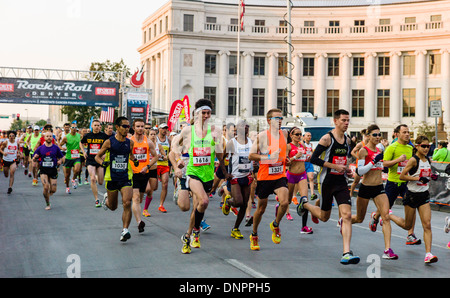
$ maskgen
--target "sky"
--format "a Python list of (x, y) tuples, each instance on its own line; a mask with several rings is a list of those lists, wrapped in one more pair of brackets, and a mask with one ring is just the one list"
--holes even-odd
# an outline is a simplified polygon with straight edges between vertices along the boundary
[(169, 0), (130, 0), (126, 1), (110, 0), (0, 0), (0, 66), (15, 67), (79, 70), (87, 70), (92, 62), (103, 62), (109, 59), (113, 62), (119, 62), (122, 58), (132, 72), (138, 68), (140, 63), (139, 56), (137, 49), (142, 43), (142, 36), (141, 27), (144, 20)]

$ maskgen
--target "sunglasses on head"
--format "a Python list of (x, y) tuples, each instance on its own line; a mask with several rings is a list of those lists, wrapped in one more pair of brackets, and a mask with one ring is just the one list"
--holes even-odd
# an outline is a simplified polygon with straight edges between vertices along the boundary
[(430, 148), (431, 145), (427, 144), (429, 145), (425, 144), (420, 144), (419, 146), (423, 148)]
[(371, 134), (373, 137), (380, 137), (383, 135), (380, 133), (375, 133)]

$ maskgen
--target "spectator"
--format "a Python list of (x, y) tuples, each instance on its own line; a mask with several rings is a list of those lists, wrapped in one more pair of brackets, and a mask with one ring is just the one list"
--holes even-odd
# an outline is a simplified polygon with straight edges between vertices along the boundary
[(432, 160), (435, 161), (446, 162), (450, 162), (450, 153), (448, 149), (447, 148), (448, 143), (445, 141), (440, 141), (438, 144), (438, 148), (436, 149), (435, 150), (432, 156)]

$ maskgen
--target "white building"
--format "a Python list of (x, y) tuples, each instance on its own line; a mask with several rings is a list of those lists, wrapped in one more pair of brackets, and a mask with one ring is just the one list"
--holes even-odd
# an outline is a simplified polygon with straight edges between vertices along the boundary
[[(391, 0), (328, 0), (320, 1), (294, 0), (291, 12), (293, 80), (292, 113), (309, 111), (321, 117), (329, 116), (338, 108), (347, 109), (351, 115), (350, 131), (356, 132), (372, 123), (378, 124), (383, 132), (390, 135), (394, 126), (403, 122), (416, 128), (423, 122), (435, 123), (427, 114), (430, 100), (441, 100), (444, 112), (441, 120), (450, 133), (450, 0), (419, 1)], [(146, 87), (153, 90), (153, 108), (169, 113), (171, 102), (188, 94), (192, 104), (200, 98), (206, 97), (215, 101), (215, 116), (225, 121), (234, 120), (236, 112), (236, 62), (239, 0), (170, 0), (146, 19), (142, 26), (142, 44), (138, 49), (142, 61), (146, 66)], [(263, 118), (268, 109), (276, 107), (286, 109), (286, 61), (287, 46), (286, 41), (288, 27), (283, 17), (287, 13), (286, 0), (245, 0), (244, 29), (240, 34), (240, 72), (239, 79), (241, 116), (250, 119)]]

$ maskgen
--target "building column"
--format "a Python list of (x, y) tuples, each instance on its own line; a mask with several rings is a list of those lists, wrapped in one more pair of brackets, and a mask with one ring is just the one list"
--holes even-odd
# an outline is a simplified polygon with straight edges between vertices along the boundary
[(156, 105), (156, 101), (155, 86), (155, 77), (156, 77), (155, 73), (156, 65), (156, 61), (154, 56), (152, 56), (149, 60), (150, 65), (149, 82), (149, 87), (152, 91), (151, 102), (151, 106), (152, 110)]
[(155, 76), (154, 85), (155, 103), (155, 107), (160, 110), (162, 110), (161, 99), (161, 88), (160, 90), (161, 82), (161, 55), (162, 54), (158, 53), (155, 56)]
[(316, 78), (315, 85), (314, 113), (316, 115), (319, 117), (326, 117), (327, 100), (326, 83), (325, 85), (326, 73), (326, 63), (327, 53), (319, 53), (315, 55), (317, 61), (315, 69)]
[(277, 89), (276, 80), (278, 73), (278, 69), (277, 64), (279, 55), (275, 52), (270, 52), (272, 53), (267, 53), (268, 61), (268, 75), (267, 94), (265, 104), (266, 108), (266, 112), (270, 110), (271, 109), (277, 108)]
[(242, 91), (242, 96), (240, 102), (240, 109), (245, 111), (240, 115), (245, 119), (249, 119), (252, 114), (252, 101), (253, 103), (252, 96), (252, 60), (254, 56), (254, 52), (245, 51), (247, 52), (243, 52), (243, 65), (244, 63), (243, 72), (243, 86), (240, 87)]
[(441, 65), (442, 63), (441, 70), (442, 79), (441, 90), (441, 96), (443, 113), (444, 131), (450, 131), (450, 54), (449, 49), (443, 49), (440, 51), (441, 55)]
[(219, 57), (219, 81), (216, 99), (216, 115), (221, 121), (225, 121), (227, 116), (228, 108), (228, 86), (227, 82), (228, 70), (228, 61), (230, 53), (229, 51), (219, 51), (218, 55)]
[(297, 53), (292, 56), (293, 60), (294, 68), (292, 72), (292, 77), (294, 81), (294, 85), (292, 87), (292, 92), (294, 93), (292, 97), (292, 112), (293, 114), (297, 113), (301, 113), (302, 107), (302, 97), (301, 76), (303, 67), (302, 66), (302, 57), (303, 57), (302, 53)]
[(376, 60), (377, 52), (365, 53), (366, 67), (365, 73), (366, 81), (366, 86), (364, 96), (364, 121), (369, 125), (376, 122), (377, 115), (376, 84)]
[(342, 63), (341, 84), (340, 93), (339, 108), (347, 111), (352, 114), (351, 108), (352, 110), (352, 105), (351, 82), (351, 61), (352, 53), (344, 53), (340, 55)]
[(391, 61), (391, 73), (390, 73), (392, 85), (391, 84), (390, 101), (390, 120), (394, 127), (400, 124), (401, 120), (401, 109), (402, 105), (401, 86), (401, 58), (402, 52), (390, 52)]
[(415, 52), (417, 69), (416, 72), (416, 103), (415, 116), (418, 123), (422, 123), (426, 121), (428, 112), (428, 107), (426, 79), (427, 73), (426, 64), (427, 50), (419, 50)]

